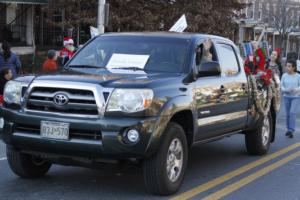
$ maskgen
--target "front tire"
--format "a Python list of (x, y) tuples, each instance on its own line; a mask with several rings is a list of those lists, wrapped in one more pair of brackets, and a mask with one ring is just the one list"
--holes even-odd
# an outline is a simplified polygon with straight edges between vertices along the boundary
[(24, 154), (18, 151), (14, 148), (10, 146), (7, 145), (6, 149), (7, 157), (8, 162), (11, 169), (15, 174), (23, 178), (37, 178), (45, 175), (49, 170), (52, 164), (48, 162), (38, 158), (32, 156), (27, 154)]
[(171, 122), (167, 127), (164, 133), (161, 144), (157, 153), (148, 159), (145, 160), (143, 164), (143, 169), (144, 179), (147, 191), (153, 194), (160, 195), (167, 195), (174, 194), (179, 189), (184, 177), (188, 159), (188, 147), (184, 131), (181, 126), (176, 123)]
[(264, 117), (260, 120), (257, 128), (253, 130), (245, 132), (245, 136), (246, 148), (248, 153), (254, 155), (263, 155), (267, 153), (269, 149), (273, 130), (273, 121), (270, 111), (267, 116)]

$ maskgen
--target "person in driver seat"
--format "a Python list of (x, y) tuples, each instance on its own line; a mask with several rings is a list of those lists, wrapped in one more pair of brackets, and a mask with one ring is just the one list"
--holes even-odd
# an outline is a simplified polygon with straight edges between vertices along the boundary
[(212, 46), (213, 44), (211, 39), (206, 39), (203, 43), (203, 50), (202, 63), (204, 62), (208, 62), (213, 61), (213, 54), (211, 53), (212, 49)]

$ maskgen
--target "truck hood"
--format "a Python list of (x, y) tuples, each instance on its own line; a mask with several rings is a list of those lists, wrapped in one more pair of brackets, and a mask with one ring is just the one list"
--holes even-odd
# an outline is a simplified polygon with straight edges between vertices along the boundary
[(115, 73), (99, 74), (88, 74), (76, 72), (59, 72), (61, 73), (33, 76), (26, 76), (17, 78), (17, 80), (26, 82), (37, 81), (61, 81), (76, 82), (80, 82), (98, 84), (104, 87), (109, 87), (113, 88), (118, 87), (132, 87), (139, 88), (148, 87), (152, 84), (157, 84), (168, 81), (170, 83), (176, 80), (183, 80), (178, 77), (183, 77), (183, 74), (165, 73), (145, 73), (141, 71), (133, 71), (132, 73), (120, 74)]

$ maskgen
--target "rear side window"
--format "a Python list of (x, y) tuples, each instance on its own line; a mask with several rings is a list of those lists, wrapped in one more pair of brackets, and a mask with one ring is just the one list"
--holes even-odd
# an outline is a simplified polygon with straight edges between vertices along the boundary
[(221, 67), (222, 74), (226, 75), (228, 76), (237, 74), (239, 71), (239, 66), (238, 64), (236, 55), (232, 46), (227, 44), (217, 44), (219, 59), (219, 60)]

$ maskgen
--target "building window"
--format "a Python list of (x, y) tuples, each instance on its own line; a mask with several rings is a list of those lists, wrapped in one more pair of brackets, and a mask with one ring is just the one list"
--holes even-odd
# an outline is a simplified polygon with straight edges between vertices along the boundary
[(276, 15), (278, 13), (277, 6), (276, 4), (273, 4), (273, 15)]
[(258, 15), (260, 21), (262, 18), (262, 8), (263, 6), (261, 2), (259, 2), (259, 10)]
[[(243, 9), (245, 15), (247, 19), (248, 17), (248, 12), (249, 6), (246, 6), (245, 9)], [(250, 1), (246, 0), (245, 3), (248, 4), (249, 2)]]
[(300, 26), (300, 11), (297, 11), (297, 15), (298, 23), (297, 25), (299, 29)]
[(254, 16), (254, 13), (251, 9), (249, 18), (251, 18), (251, 20)]
[(252, 5), (251, 18), (253, 18), (254, 20), (255, 12), (255, 1), (252, 1)]
[(250, 1), (246, 1), (248, 5), (246, 8), (246, 17), (250, 19), (253, 19), (254, 18), (255, 2), (253, 1), (248, 0)]

